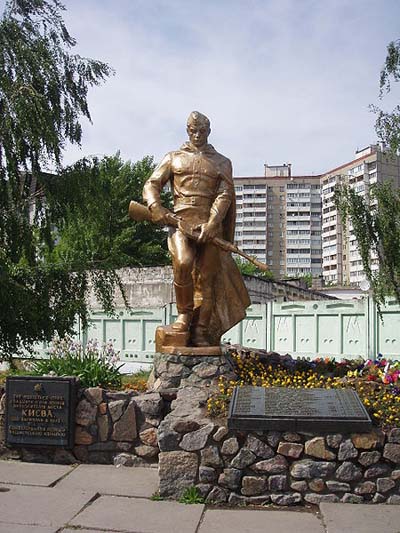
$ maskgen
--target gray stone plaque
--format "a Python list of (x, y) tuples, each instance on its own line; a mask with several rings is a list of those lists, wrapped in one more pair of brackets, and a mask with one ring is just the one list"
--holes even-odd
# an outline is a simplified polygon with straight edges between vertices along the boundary
[(264, 430), (321, 431), (337, 432), (360, 431), (369, 431), (371, 427), (371, 420), (356, 392), (349, 389), (321, 389), (267, 388), (251, 386), (235, 387), (230, 406), (228, 420), (228, 427), (234, 429), (259, 431)]
[(37, 446), (60, 446), (66, 448), (72, 448), (74, 444), (76, 385), (75, 378), (17, 376), (19, 377), (8, 377), (6, 381), (6, 410), (5, 429), (7, 445), (24, 447)]

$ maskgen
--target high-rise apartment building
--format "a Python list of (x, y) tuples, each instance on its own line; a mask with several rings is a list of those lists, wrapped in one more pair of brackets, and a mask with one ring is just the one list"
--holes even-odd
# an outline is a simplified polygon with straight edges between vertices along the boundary
[[(237, 201), (237, 218), (235, 240), (239, 247), (267, 264), (276, 278), (287, 276), (299, 276), (310, 273), (314, 277), (322, 275), (326, 284), (339, 285), (358, 285), (365, 277), (355, 237), (350, 222), (344, 227), (337, 212), (334, 200), (335, 186), (341, 183), (348, 183), (360, 195), (367, 195), (371, 184), (392, 180), (395, 187), (400, 187), (400, 157), (391, 155), (378, 145), (372, 145), (364, 149), (357, 151), (355, 159), (321, 175), (311, 176), (292, 176), (290, 164), (274, 166), (265, 165), (265, 176), (251, 177), (238, 177), (234, 178)], [(377, 257), (372, 257), (373, 269), (379, 268)]]
[(290, 163), (276, 166), (265, 165), (265, 176), (249, 177), (234, 177), (237, 202), (237, 217), (235, 239), (238, 246), (247, 253), (266, 263), (276, 278), (302, 275), (310, 273), (314, 276), (320, 275), (322, 271), (321, 220), (321, 203), (320, 176), (292, 176)]
[[(326, 173), (321, 177), (322, 195), (322, 240), (323, 276), (326, 283), (337, 285), (357, 285), (365, 278), (361, 257), (359, 253), (356, 240), (350, 222), (344, 228), (334, 203), (334, 189), (337, 184), (346, 183), (353, 187), (357, 193), (364, 196), (368, 194), (370, 185), (391, 180), (396, 187), (400, 187), (400, 158), (387, 153), (380, 145), (372, 145), (364, 149), (357, 151), (355, 159)], [(372, 269), (379, 268), (377, 257), (372, 256)]]

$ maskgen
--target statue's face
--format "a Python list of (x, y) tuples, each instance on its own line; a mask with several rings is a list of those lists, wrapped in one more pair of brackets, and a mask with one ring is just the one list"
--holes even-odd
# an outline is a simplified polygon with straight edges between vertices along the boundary
[(200, 147), (207, 143), (207, 140), (210, 133), (210, 128), (204, 124), (200, 123), (196, 124), (192, 123), (187, 125), (187, 132), (191, 143), (196, 147)]

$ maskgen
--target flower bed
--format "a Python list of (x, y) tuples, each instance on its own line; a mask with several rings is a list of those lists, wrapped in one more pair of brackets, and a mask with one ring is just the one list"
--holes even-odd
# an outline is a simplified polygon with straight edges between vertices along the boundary
[[(182, 380), (169, 412), (158, 427), (160, 493), (162, 497), (179, 498), (189, 490), (197, 493), (208, 502), (228, 504), (234, 506), (249, 504), (262, 505), (272, 503), (276, 505), (313, 504), (328, 502), (400, 504), (400, 429), (374, 429), (364, 433), (343, 433), (275, 431), (252, 431), (228, 429), (226, 417), (210, 418), (206, 405), (215, 381), (220, 380), (214, 372), (211, 384), (201, 383), (186, 377)], [(264, 378), (264, 385), (278, 382), (300, 387), (305, 382), (310, 387), (323, 383), (330, 387), (338, 376), (328, 375), (322, 380), (309, 374), (309, 369), (296, 370), (292, 379), (279, 363), (283, 361), (276, 355), (265, 357), (267, 374)], [(162, 369), (164, 382), (168, 383), (168, 375), (186, 375), (188, 360), (183, 357), (162, 354), (155, 360), (155, 374)], [(228, 361), (247, 370), (257, 384), (262, 384), (262, 378), (257, 373), (244, 358), (228, 357)], [(221, 402), (220, 409), (225, 407), (229, 391), (224, 390), (213, 398)], [(211, 374), (212, 362), (204, 356), (201, 373)], [(234, 386), (234, 376), (224, 377), (228, 387)], [(346, 377), (348, 369), (341, 368), (340, 372)], [(277, 359), (273, 366), (273, 357)]]
[(106, 388), (118, 389), (121, 388), (121, 375), (119, 371), (122, 365), (117, 365), (119, 358), (119, 354), (114, 348), (112, 343), (99, 344), (96, 340), (89, 340), (85, 346), (79, 341), (76, 341), (68, 336), (62, 338), (56, 337), (52, 338), (51, 347), (48, 353), (49, 359), (33, 360), (28, 363), (28, 372), (34, 375), (73, 376), (79, 378), (81, 386), (86, 388), (99, 386)]
[(237, 379), (231, 380), (221, 377), (218, 383), (218, 390), (207, 400), (208, 411), (211, 416), (226, 416), (230, 398), (235, 386), (252, 385), (266, 387), (323, 388), (351, 388), (357, 391), (360, 398), (375, 424), (383, 428), (400, 427), (400, 361), (387, 361), (379, 354), (375, 361), (351, 360), (344, 360), (337, 362), (332, 358), (309, 360), (295, 360), (288, 355), (284, 356), (262, 352), (256, 353), (241, 350), (231, 353)]

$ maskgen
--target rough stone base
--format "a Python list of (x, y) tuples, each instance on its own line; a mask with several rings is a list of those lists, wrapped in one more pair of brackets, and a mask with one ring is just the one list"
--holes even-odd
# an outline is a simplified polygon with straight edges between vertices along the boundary
[(227, 430), (227, 420), (209, 419), (207, 412), (207, 401), (220, 375), (235, 380), (229, 357), (193, 357), (163, 354), (157, 354), (154, 361), (153, 390), (140, 395), (132, 391), (114, 392), (96, 388), (80, 390), (76, 414), (75, 446), (73, 450), (26, 449), (10, 450), (5, 447), (3, 426), (5, 402), (0, 393), (0, 455), (32, 461), (69, 464), (74, 462), (107, 463), (130, 466), (152, 464), (159, 458), (160, 496), (178, 498), (189, 487), (196, 486), (207, 502), (224, 502), (233, 505), (274, 503), (279, 506), (327, 502), (400, 504), (400, 428), (385, 432), (377, 429), (367, 433), (329, 434), (281, 432), (272, 431), (258, 432)]
[(70, 464), (76, 463), (117, 464), (144, 465), (156, 462), (159, 451), (157, 437), (157, 428), (168, 410), (168, 402), (165, 402), (160, 394), (155, 392), (139, 394), (134, 391), (107, 391), (97, 387), (79, 390), (75, 418), (75, 444), (72, 450), (56, 447), (18, 447), (8, 448), (5, 444), (4, 424), (5, 402), (5, 393), (0, 399), (0, 457), (18, 459), (31, 462)]
[(191, 346), (162, 346), (160, 352), (168, 354), (188, 356), (201, 356), (205, 357), (210, 356), (219, 356), (223, 353), (220, 346), (197, 347)]
[(323, 434), (268, 431), (256, 432), (227, 430), (226, 420), (208, 419), (206, 408), (209, 388), (194, 385), (180, 388), (176, 400), (171, 403), (171, 410), (158, 427), (160, 491), (161, 496), (179, 498), (187, 487), (196, 486), (201, 494), (208, 502), (227, 503), (234, 505), (272, 503), (282, 506), (298, 504), (329, 502), (360, 503), (400, 503), (400, 429), (394, 429), (386, 433), (377, 429), (368, 433), (350, 434)]
[(154, 364), (152, 374), (150, 377), (148, 385), (149, 389), (155, 391), (163, 391), (182, 387), (195, 385), (208, 388), (218, 382), (218, 378), (223, 375), (231, 379), (237, 379), (233, 371), (233, 365), (229, 355), (211, 356), (204, 355), (196, 356), (179, 355), (173, 354), (157, 353), (154, 357)]

